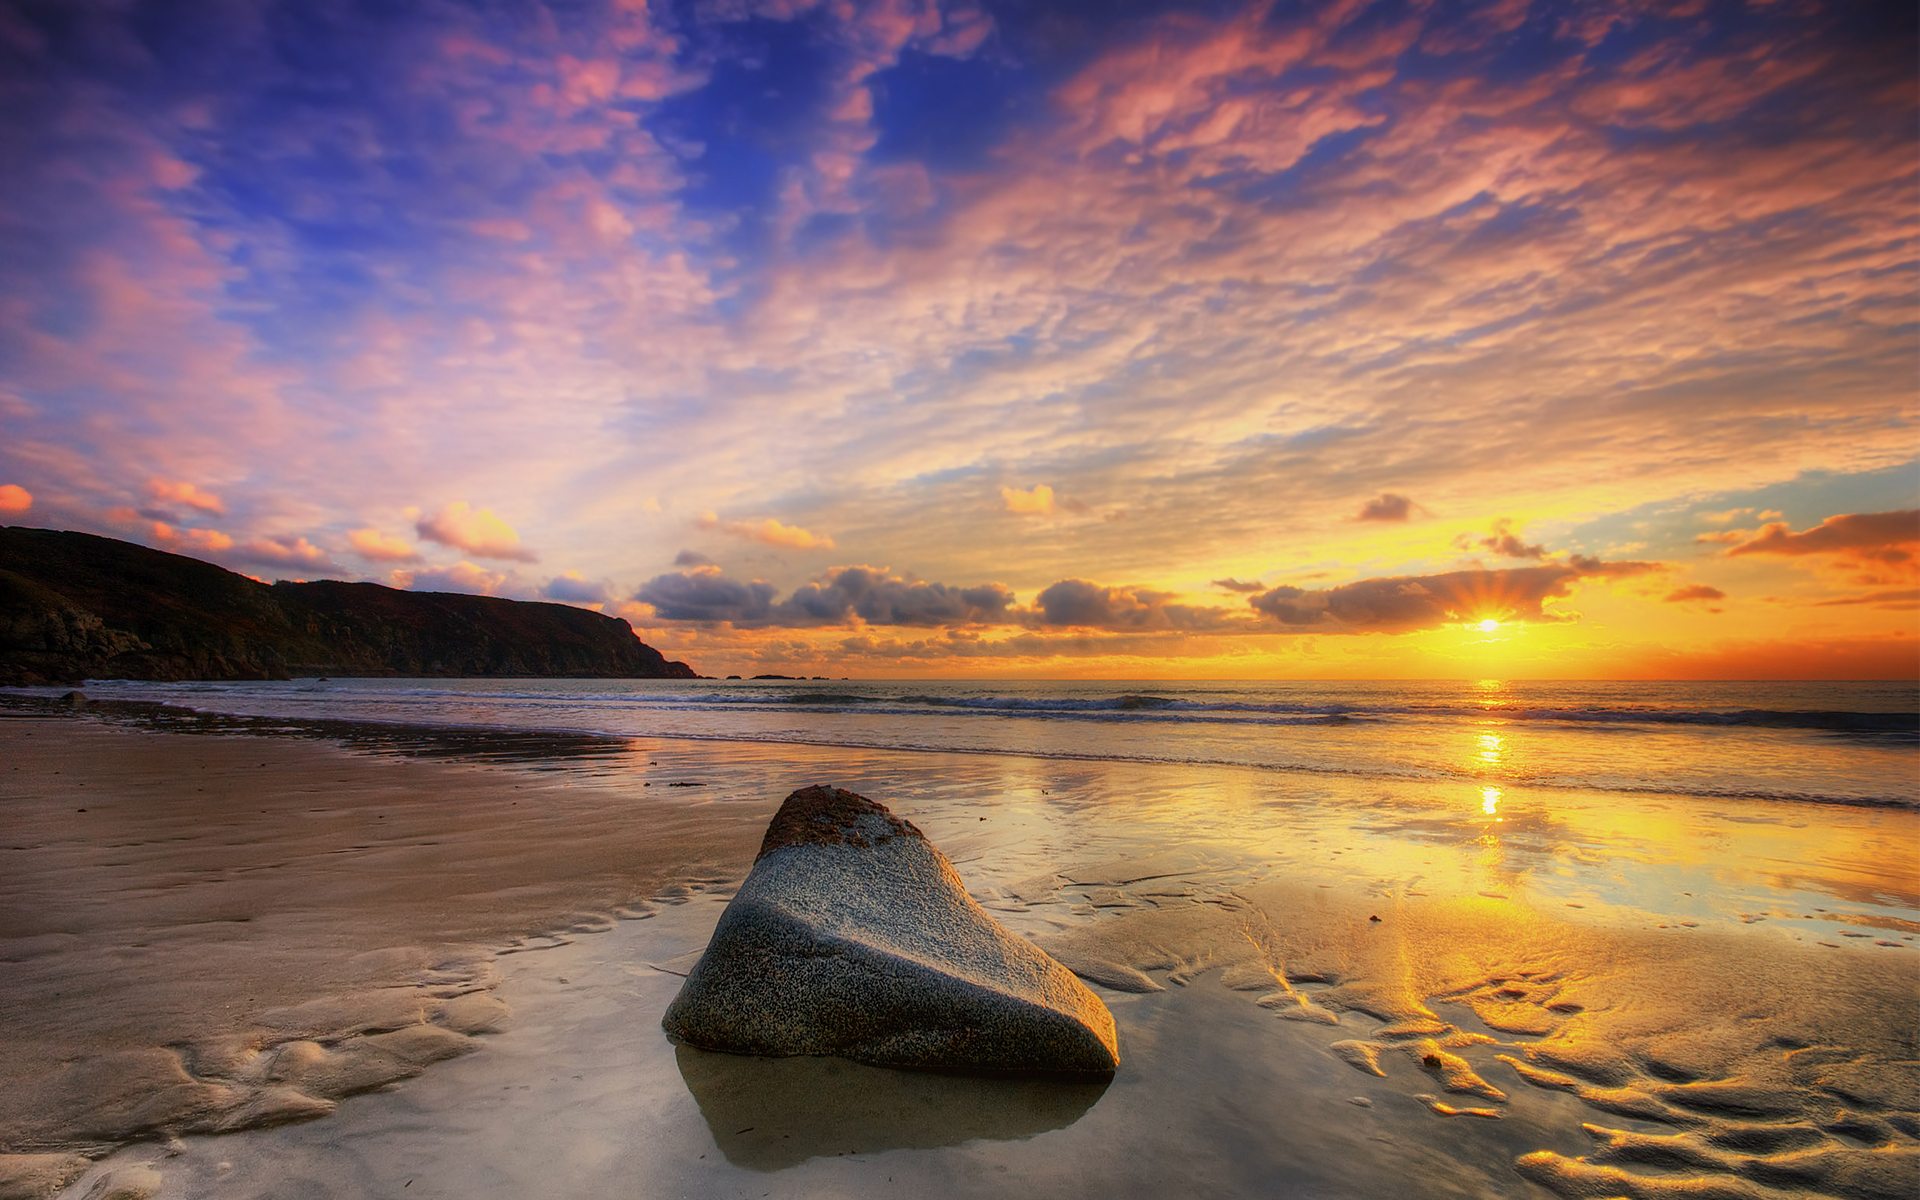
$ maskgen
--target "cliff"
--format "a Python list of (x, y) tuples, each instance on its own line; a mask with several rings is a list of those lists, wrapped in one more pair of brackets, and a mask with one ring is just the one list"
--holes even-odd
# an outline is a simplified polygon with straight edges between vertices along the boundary
[(108, 538), (72, 532), (0, 526), (0, 684), (69, 683), (85, 678), (184, 679), (266, 679), (310, 675), (429, 677), (492, 676), (636, 678), (695, 678), (695, 672), (639, 641), (626, 621), (571, 606), (446, 593), (415, 593), (374, 584), (327, 581), (266, 585), (209, 563)]

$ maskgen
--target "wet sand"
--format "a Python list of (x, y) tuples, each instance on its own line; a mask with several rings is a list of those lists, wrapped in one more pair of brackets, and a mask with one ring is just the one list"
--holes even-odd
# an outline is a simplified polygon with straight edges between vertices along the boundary
[[(1907, 1196), (1919, 1185), (1915, 814), (1573, 793), (1501, 794), (1282, 779), (1255, 771), (639, 741), (578, 753), (426, 760), (286, 737), (161, 733), (17, 716), (1, 720), (0, 1029), (10, 1049), (0, 1086), (1, 1194), (84, 1194), (103, 1179), (173, 1195), (832, 1195), (900, 1190), (976, 1195)], [(657, 1024), (781, 795), (806, 782), (835, 782), (888, 802), (944, 848), (981, 902), (1093, 979), (1120, 1022), (1123, 1066), (1108, 1087), (907, 1075), (834, 1062), (736, 1059), (671, 1046)]]

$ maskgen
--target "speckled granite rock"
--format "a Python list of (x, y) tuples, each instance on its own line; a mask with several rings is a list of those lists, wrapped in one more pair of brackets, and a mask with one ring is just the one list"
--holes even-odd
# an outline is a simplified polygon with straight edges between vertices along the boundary
[(663, 1019), (668, 1033), (702, 1048), (757, 1055), (836, 1055), (880, 1065), (944, 1070), (1110, 1075), (1118, 1061), (1114, 1020), (1104, 1005), (1073, 975), (1029, 942), (1008, 932), (971, 899), (950, 863), (917, 829), (871, 800), (841, 789), (815, 786), (790, 794), (772, 821), (753, 869), (723, 914), (709, 946)]

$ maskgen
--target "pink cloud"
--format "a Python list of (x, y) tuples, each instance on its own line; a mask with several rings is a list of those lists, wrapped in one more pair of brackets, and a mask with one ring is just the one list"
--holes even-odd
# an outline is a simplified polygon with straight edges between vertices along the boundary
[(149, 481), (148, 487), (154, 498), (163, 502), (179, 504), (211, 514), (225, 514), (225, 506), (220, 498), (184, 481), (171, 481), (156, 477)]
[(24, 488), (15, 484), (0, 485), (0, 513), (19, 514), (27, 512), (33, 504), (33, 496)]
[(251, 563), (263, 563), (286, 567), (302, 567), (331, 566), (327, 553), (304, 537), (288, 539), (266, 538), (254, 539), (238, 545), (233, 557)]

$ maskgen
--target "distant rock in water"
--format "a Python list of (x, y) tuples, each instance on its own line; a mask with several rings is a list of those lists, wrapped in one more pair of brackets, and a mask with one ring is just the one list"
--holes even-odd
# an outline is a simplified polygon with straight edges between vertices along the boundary
[(1109, 1076), (1119, 1063), (1114, 1020), (1102, 1002), (1067, 970), (1025, 939), (1011, 934), (972, 900), (951, 864), (915, 827), (872, 801), (846, 790), (817, 786), (793, 792), (775, 815), (751, 872), (724, 911), (709, 946), (663, 1018), (668, 1033), (705, 1049), (769, 1056), (836, 1055), (878, 1065), (941, 1070)]
[(66, 683), (91, 678), (246, 680), (301, 676), (695, 678), (695, 672), (639, 641), (628, 622), (571, 606), (457, 594), (401, 591), (375, 584), (325, 581), (268, 585), (202, 561), (91, 534), (0, 526), (0, 685)]

